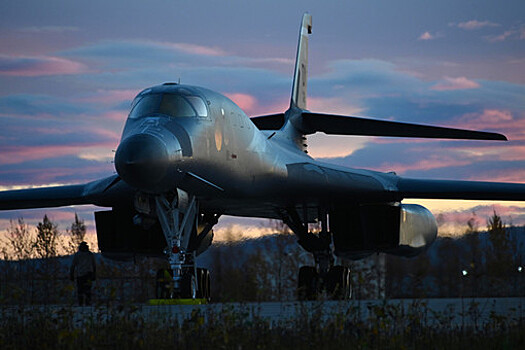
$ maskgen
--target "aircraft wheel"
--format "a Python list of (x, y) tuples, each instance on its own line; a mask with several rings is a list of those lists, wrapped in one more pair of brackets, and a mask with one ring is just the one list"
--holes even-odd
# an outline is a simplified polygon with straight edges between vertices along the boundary
[(197, 275), (197, 283), (198, 289), (197, 294), (197, 298), (203, 298), (205, 291), (204, 272), (202, 268), (198, 268), (196, 269)]
[(298, 299), (302, 301), (307, 300), (313, 300), (317, 299), (318, 292), (319, 278), (318, 274), (314, 266), (302, 266), (299, 271), (298, 286)]
[(208, 300), (210, 300), (211, 296), (211, 278), (210, 273), (208, 269), (204, 269), (205, 275), (204, 273), (205, 289), (204, 288), (205, 293), (204, 298)]
[(170, 269), (158, 269), (156, 277), (156, 299), (166, 299), (170, 298), (171, 292), (173, 288), (173, 280), (172, 273)]
[(181, 283), (181, 298), (195, 299), (197, 296), (197, 282), (194, 275), (190, 273), (187, 273), (182, 276)]
[(350, 270), (348, 267), (340, 266), (333, 266), (328, 273), (325, 280), (325, 287), (327, 292), (333, 300), (346, 300), (350, 299), (351, 295), (351, 287)]
[(197, 293), (197, 298), (201, 298), (208, 299), (210, 298), (210, 274), (208, 269), (201, 268), (197, 268), (197, 276), (198, 280), (197, 282), (199, 289)]

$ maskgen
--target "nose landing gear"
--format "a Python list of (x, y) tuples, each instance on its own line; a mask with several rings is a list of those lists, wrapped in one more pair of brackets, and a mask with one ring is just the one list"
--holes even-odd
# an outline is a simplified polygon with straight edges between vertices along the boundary
[(162, 228), (168, 247), (165, 252), (170, 265), (170, 270), (159, 271), (157, 275), (157, 297), (173, 299), (210, 299), (210, 274), (207, 269), (197, 268), (195, 264), (195, 259), (198, 253), (204, 252), (211, 242), (212, 228), (218, 221), (219, 215), (200, 215), (197, 199), (178, 189), (175, 195), (162, 194), (155, 197), (155, 204), (156, 214)]

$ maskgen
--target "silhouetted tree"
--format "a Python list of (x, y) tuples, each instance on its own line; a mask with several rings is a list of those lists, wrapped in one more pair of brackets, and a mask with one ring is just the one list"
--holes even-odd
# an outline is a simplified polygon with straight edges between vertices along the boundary
[(56, 224), (51, 221), (45, 214), (44, 216), (43, 221), (38, 223), (37, 228), (37, 232), (35, 245), (35, 249), (38, 257), (43, 258), (49, 258), (57, 256), (57, 247), (59, 232)]
[(467, 223), (467, 229), (465, 230), (463, 238), (469, 249), (468, 256), (468, 260), (469, 264), (466, 270), (468, 274), (466, 278), (468, 279), (468, 287), (465, 291), (467, 295), (476, 296), (483, 295), (484, 291), (482, 280), (484, 275), (483, 256), (484, 254), (480, 247), (480, 241), (478, 229), (475, 222), (476, 222), (473, 216)]
[(10, 226), (7, 230), (7, 234), (6, 236), (7, 240), (8, 248), (11, 252), (7, 252), (4, 254), (6, 258), (13, 258), (17, 260), (22, 260), (31, 258), (34, 248), (34, 242), (28, 225), (24, 222), (23, 218), (19, 218), (16, 223), (12, 220), (10, 220)]
[(496, 296), (498, 296), (506, 294), (505, 289), (507, 289), (505, 281), (513, 269), (514, 258), (509, 235), (505, 224), (495, 210), (493, 214), (488, 220), (487, 229), (489, 236), (489, 240), (491, 244), (491, 249), (489, 252), (487, 260), (487, 272), (491, 282), (492, 293)]
[(67, 233), (69, 234), (69, 238), (68, 245), (65, 249), (70, 253), (74, 253), (77, 249), (81, 242), (84, 241), (86, 233), (86, 227), (84, 221), (78, 217), (77, 213), (75, 213), (75, 220), (71, 225), (70, 229), (67, 229)]

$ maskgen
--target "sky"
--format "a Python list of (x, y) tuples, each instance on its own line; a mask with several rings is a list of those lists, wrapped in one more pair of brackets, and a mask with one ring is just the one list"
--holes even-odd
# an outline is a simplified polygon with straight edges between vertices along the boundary
[[(115, 173), (112, 160), (133, 97), (144, 88), (169, 81), (206, 87), (229, 96), (250, 116), (283, 112), (288, 106), (299, 25), (303, 11), (313, 15), (313, 33), (310, 37), (308, 108), (314, 111), (500, 132), (509, 138), (509, 142), (427, 140), (316, 135), (309, 137), (309, 151), (312, 156), (340, 165), (386, 171), (409, 177), (516, 182), (525, 182), (525, 2), (465, 0), (333, 1), (152, 0), (100, 1), (79, 2), (60, 0), (3, 0), (0, 6), (0, 190), (54, 184), (83, 183)], [(509, 224), (525, 224), (525, 202), (413, 201), (427, 206), (444, 226), (454, 223), (464, 225), (472, 216), (482, 229), (488, 217), (495, 209)], [(28, 223), (37, 223), (46, 212), (64, 230), (73, 220), (76, 211), (93, 231), (93, 206), (71, 208), (0, 212), (0, 231), (9, 226), (9, 220), (24, 217)], [(227, 217), (220, 221), (219, 229), (234, 228), (257, 234), (265, 222)]]

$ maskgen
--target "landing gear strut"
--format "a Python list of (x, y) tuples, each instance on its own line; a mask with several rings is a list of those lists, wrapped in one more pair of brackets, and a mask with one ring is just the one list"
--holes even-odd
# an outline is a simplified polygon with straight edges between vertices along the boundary
[(219, 215), (205, 215), (199, 214), (198, 200), (180, 189), (174, 194), (166, 194), (155, 196), (155, 202), (156, 214), (162, 228), (168, 247), (166, 251), (171, 270), (169, 273), (173, 282), (168, 284), (170, 288), (169, 298), (210, 298), (210, 275), (208, 269), (196, 268), (195, 261), (196, 256), (205, 250), (211, 243), (212, 228), (217, 222)]
[(338, 266), (334, 265), (334, 258), (331, 245), (332, 238), (327, 226), (327, 213), (323, 211), (319, 213), (321, 224), (321, 231), (317, 235), (308, 231), (307, 216), (306, 209), (303, 216), (305, 223), (301, 219), (295, 208), (289, 209), (282, 219), (299, 238), (298, 243), (307, 251), (313, 254), (315, 262), (315, 266), (302, 266), (299, 271), (297, 296), (299, 300), (316, 300), (321, 293), (325, 292), (329, 298), (336, 300), (346, 300), (351, 298), (351, 289), (350, 268), (343, 266)]

